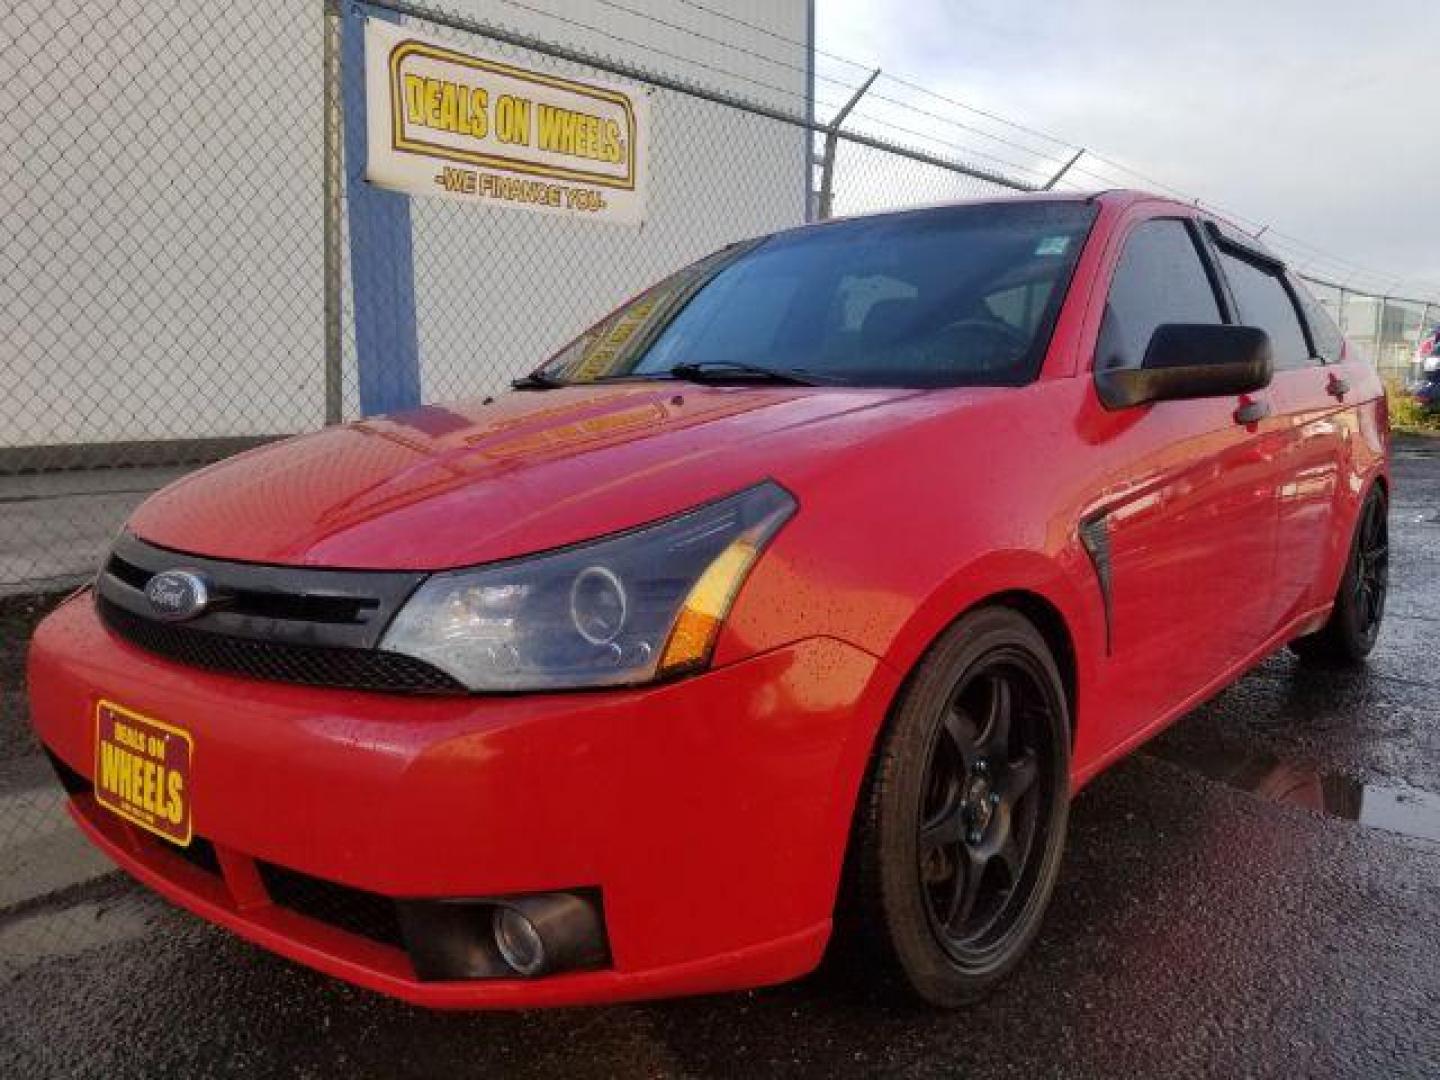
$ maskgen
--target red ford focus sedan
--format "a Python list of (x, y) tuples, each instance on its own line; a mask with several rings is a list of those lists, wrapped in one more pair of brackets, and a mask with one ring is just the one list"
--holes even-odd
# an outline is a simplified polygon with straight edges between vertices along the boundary
[(298, 962), (413, 1002), (442, 1007), (530, 1007), (704, 992), (778, 982), (815, 968), (831, 939), (868, 957), (868, 970), (943, 1006), (968, 1002), (1013, 968), (1036, 933), (1055, 886), (1071, 797), (1098, 772), (1282, 646), (1315, 663), (1358, 663), (1375, 644), (1387, 589), (1387, 417), (1380, 383), (1283, 264), (1245, 235), (1193, 208), (1137, 193), (985, 201), (825, 223), (736, 245), (689, 267), (622, 306), (498, 399), (367, 420), (255, 450), (189, 476), (145, 502), (116, 541), (93, 587), (61, 606), (36, 633), (29, 659), (33, 718), (89, 838), (135, 877), (185, 908)]

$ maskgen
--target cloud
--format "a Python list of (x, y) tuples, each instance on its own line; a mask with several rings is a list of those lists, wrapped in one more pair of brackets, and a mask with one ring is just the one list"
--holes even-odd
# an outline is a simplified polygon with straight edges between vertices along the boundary
[[(1301, 239), (1351, 262), (1415, 281), (1440, 282), (1440, 115), (1425, 69), (1440, 38), (1440, 3), (1428, 0), (1212, 0), (1202, 3), (1169, 0), (912, 0), (904, 4), (854, 0), (816, 0), (819, 48), (875, 65), (945, 94), (1099, 151), (1163, 182)], [(1045, 148), (1044, 142), (892, 87), (887, 92), (1025, 144)], [(920, 117), (924, 129), (1013, 160), (1026, 159), (1020, 151)], [(821, 72), (853, 79), (857, 71), (822, 59)], [(822, 83), (822, 96), (843, 95)]]

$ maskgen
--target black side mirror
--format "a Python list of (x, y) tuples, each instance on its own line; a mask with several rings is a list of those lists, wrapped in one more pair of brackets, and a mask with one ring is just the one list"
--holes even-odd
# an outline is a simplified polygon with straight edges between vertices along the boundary
[(1236, 395), (1257, 391), (1269, 385), (1273, 374), (1273, 352), (1268, 334), (1260, 328), (1228, 325), (1175, 323), (1161, 325), (1154, 331), (1140, 368), (1116, 368), (1095, 372), (1096, 392), (1107, 409), (1122, 409), (1150, 402)]

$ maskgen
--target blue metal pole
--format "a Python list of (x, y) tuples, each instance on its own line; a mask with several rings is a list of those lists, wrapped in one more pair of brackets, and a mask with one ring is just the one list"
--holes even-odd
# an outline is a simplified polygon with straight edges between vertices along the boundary
[(364, 57), (364, 23), (366, 17), (398, 21), (398, 16), (379, 8), (366, 9), (351, 2), (344, 9), (341, 49), (343, 126), (350, 257), (360, 409), (363, 416), (412, 408), (420, 404), (420, 382), (410, 204), (407, 196), (372, 187), (363, 179), (367, 153)]

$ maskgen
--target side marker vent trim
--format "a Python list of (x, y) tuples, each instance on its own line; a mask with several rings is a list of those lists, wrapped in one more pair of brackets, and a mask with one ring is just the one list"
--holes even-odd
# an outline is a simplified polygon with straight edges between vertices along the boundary
[(1113, 604), (1112, 595), (1113, 575), (1108, 520), (1108, 516), (1103, 513), (1082, 520), (1078, 528), (1079, 537), (1093, 565), (1101, 593), (1105, 620), (1106, 656), (1113, 653)]

